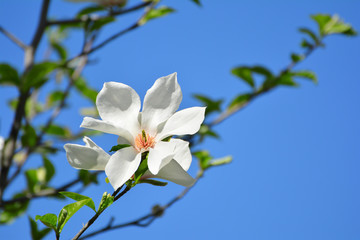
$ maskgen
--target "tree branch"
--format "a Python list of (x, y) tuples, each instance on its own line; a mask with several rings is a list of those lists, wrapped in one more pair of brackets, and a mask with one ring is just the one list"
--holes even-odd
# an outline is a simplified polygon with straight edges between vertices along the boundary
[(137, 5), (126, 9), (122, 9), (117, 11), (110, 11), (107, 15), (99, 17), (93, 17), (90, 15), (86, 15), (80, 18), (70, 19), (59, 20), (49, 21), (47, 23), (48, 26), (57, 25), (68, 24), (72, 24), (90, 21), (97, 21), (110, 17), (112, 17), (125, 14), (128, 13), (141, 9), (151, 4), (150, 0), (149, 2), (147, 2), (141, 3)]
[(0, 25), (0, 32), (1, 32), (13, 42), (21, 48), (25, 50), (28, 46), (25, 44), (19, 39), (11, 33), (6, 30), (2, 27)]

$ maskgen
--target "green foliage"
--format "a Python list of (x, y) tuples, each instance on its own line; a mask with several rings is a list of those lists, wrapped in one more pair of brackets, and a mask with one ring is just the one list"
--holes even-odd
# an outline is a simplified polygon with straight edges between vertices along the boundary
[(28, 217), (30, 225), (31, 231), (32, 240), (40, 240), (46, 236), (51, 230), (50, 228), (46, 228), (41, 230), (38, 230), (38, 227), (36, 221), (35, 221), (30, 217)]
[(106, 192), (104, 192), (104, 193), (101, 200), (99, 205), (98, 208), (98, 213), (103, 211), (113, 203), (114, 199), (115, 198)]
[(313, 40), (314, 44), (319, 45), (321, 45), (321, 40), (319, 36), (311, 30), (307, 28), (299, 28), (299, 30), (300, 32), (305, 34), (311, 38)]
[(238, 68), (233, 68), (231, 71), (232, 74), (238, 77), (243, 80), (253, 88), (255, 87), (255, 82), (252, 76), (252, 71), (247, 67), (236, 67)]
[(64, 46), (57, 42), (51, 42), (51, 46), (61, 60), (64, 61), (67, 59), (68, 55), (66, 48)]
[(103, 6), (98, 5), (94, 5), (94, 6), (87, 7), (78, 12), (77, 17), (78, 18), (80, 18), (86, 15), (87, 15), (98, 12), (106, 10)]
[(318, 82), (316, 74), (314, 72), (306, 70), (299, 70), (301, 71), (296, 71), (292, 72), (292, 74), (294, 77), (298, 77), (308, 79), (312, 81), (313, 83), (317, 84)]
[(25, 125), (23, 128), (23, 135), (21, 137), (22, 146), (33, 147), (36, 145), (37, 139), (37, 135), (35, 130), (32, 126), (28, 125)]
[(273, 83), (274, 79), (274, 77), (270, 70), (262, 66), (255, 66), (251, 67), (245, 66), (241, 66), (231, 69), (231, 73), (238, 77), (248, 84), (254, 89), (256, 88), (255, 83), (253, 76), (253, 74), (261, 75), (264, 78), (263, 87), (266, 88), (270, 87)]
[(38, 88), (42, 86), (48, 79), (47, 78), (49, 74), (55, 70), (58, 66), (58, 64), (54, 62), (41, 62), (43, 63), (36, 64), (32, 67), (30, 71), (24, 75), (23, 79), (23, 83), (22, 90), (26, 91), (31, 88)]
[(293, 87), (298, 85), (293, 79), (291, 74), (287, 72), (286, 73), (280, 74), (281, 75), (277, 78), (276, 79), (276, 85), (280, 85), (293, 86)]
[(48, 214), (42, 215), (44, 216), (36, 215), (35, 219), (36, 221), (39, 220), (46, 226), (52, 229), (56, 232), (57, 232), (57, 217), (56, 215), (51, 213), (46, 213)]
[(143, 18), (140, 22), (139, 24), (142, 25), (151, 20), (158, 18), (163, 17), (171, 13), (175, 12), (175, 10), (166, 6), (161, 6), (155, 9), (151, 9)]
[(199, 6), (203, 6), (202, 5), (200, 1), (201, 0), (190, 0)]
[(223, 102), (223, 100), (214, 100), (208, 97), (203, 95), (202, 95), (197, 94), (193, 95), (196, 99), (203, 103), (206, 107), (205, 115), (208, 115), (215, 112), (220, 112), (221, 110), (221, 106)]
[(43, 156), (43, 164), (45, 171), (45, 182), (48, 183), (52, 178), (55, 174), (56, 171), (54, 166), (48, 158), (44, 155)]
[(144, 174), (148, 169), (148, 165), (147, 160), (148, 155), (147, 153), (143, 153), (146, 154), (142, 156), (142, 161), (139, 166), (134, 175), (134, 184), (136, 185)]
[(114, 152), (127, 147), (128, 147), (132, 146), (128, 144), (117, 144), (119, 145), (112, 146), (112, 147), (109, 152)]
[(64, 97), (64, 92), (60, 91), (61, 90), (57, 90), (52, 92), (47, 96), (47, 98), (46, 103), (47, 107), (52, 107), (60, 102)]
[(145, 183), (150, 184), (156, 186), (165, 186), (169, 183), (165, 182), (164, 182), (152, 179), (145, 179), (138, 181), (139, 185), (141, 183)]
[(242, 106), (248, 103), (250, 100), (252, 96), (252, 94), (248, 93), (244, 94), (241, 94), (235, 97), (231, 102), (228, 107), (229, 111), (230, 110), (236, 107)]
[(50, 135), (51, 135), (64, 138), (68, 138), (72, 136), (72, 134), (69, 128), (66, 127), (53, 124), (51, 124), (46, 130), (45, 132)]
[(95, 21), (89, 21), (85, 23), (85, 28), (87, 32), (91, 32), (99, 30), (105, 26), (106, 25), (115, 21), (117, 19), (114, 17), (108, 16), (110, 17), (107, 17), (101, 18)]
[(85, 205), (89, 207), (96, 212), (95, 205), (92, 199), (91, 198), (77, 193), (71, 192), (58, 192), (61, 194), (65, 196), (74, 200), (79, 201), (87, 199), (90, 199), (90, 201)]
[(78, 176), (82, 182), (84, 186), (86, 186), (92, 183), (98, 184), (97, 176), (95, 173), (91, 173), (87, 170), (84, 170), (82, 169), (78, 171)]
[(61, 232), (64, 226), (71, 217), (81, 208), (89, 203), (89, 202), (93, 200), (90, 198), (82, 200), (66, 205), (63, 209), (65, 209), (67, 213), (64, 221), (60, 224), (59, 224), (58, 228), (59, 232)]
[(97, 95), (97, 91), (89, 87), (86, 82), (84, 78), (80, 77), (74, 81), (74, 85), (77, 90), (85, 97), (89, 99), (92, 103), (95, 103)]
[(199, 142), (202, 142), (205, 138), (206, 137), (208, 136), (216, 138), (220, 138), (218, 134), (211, 129), (208, 125), (204, 124), (202, 124), (199, 130), (198, 134), (200, 135), (200, 139)]
[(200, 167), (203, 170), (205, 170), (211, 167), (218, 166), (219, 166), (230, 163), (232, 161), (232, 157), (231, 156), (221, 157), (223, 158), (213, 159), (213, 158), (208, 151), (202, 150), (204, 151), (200, 151), (193, 153), (196, 158), (198, 159)]
[[(10, 223), (15, 219), (23, 214), (27, 209), (29, 205), (29, 201), (27, 200), (25, 201), (18, 201), (10, 204), (6, 204), (2, 210), (2, 211), (0, 214), (0, 224), (6, 224)], [(14, 195), (13, 195), (12, 199), (16, 199), (20, 198), (25, 197), (25, 193), (18, 193)]]
[(8, 64), (2, 63), (4, 64), (0, 64), (0, 85), (6, 85), (19, 86), (20, 84), (20, 79), (17, 70), (13, 67)]
[(295, 63), (302, 61), (304, 58), (304, 56), (299, 54), (292, 53), (291, 56), (291, 60)]
[(326, 14), (317, 14), (311, 16), (312, 19), (317, 22), (320, 35), (324, 36), (332, 34), (343, 34), (349, 36), (354, 36), (357, 34), (350, 24), (345, 23), (340, 19), (338, 15), (333, 15), (333, 16)]

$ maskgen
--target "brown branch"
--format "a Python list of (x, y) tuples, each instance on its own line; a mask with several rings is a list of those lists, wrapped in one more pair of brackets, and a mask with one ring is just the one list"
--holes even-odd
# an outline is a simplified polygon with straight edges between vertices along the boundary
[[(121, 224), (116, 225), (112, 225), (113, 221), (113, 219), (112, 218), (108, 225), (100, 229), (86, 235), (78, 239), (86, 239), (105, 232), (106, 231), (111, 231), (117, 229), (126, 227), (131, 226), (147, 227), (148, 226), (157, 218), (162, 216), (166, 210), (170, 207), (175, 203), (183, 198), (195, 185), (203, 175), (203, 171), (200, 171), (195, 179), (195, 183), (190, 187), (185, 188), (181, 193), (174, 198), (172, 199), (166, 204), (157, 208), (155, 208), (149, 213), (135, 220)], [(143, 222), (146, 221), (145, 223)]]
[(11, 33), (6, 30), (2, 27), (0, 25), (0, 32), (1, 32), (13, 42), (21, 48), (25, 50), (28, 46), (25, 44), (19, 39)]
[[(95, 214), (94, 215), (83, 227), (74, 237), (72, 240), (76, 240), (79, 239), (82, 234), (91, 226), (102, 213), (102, 212), (106, 210), (106, 207), (104, 210), (100, 211)], [(114, 202), (116, 201), (127, 193), (127, 192), (132, 188), (127, 186), (123, 191), (116, 196), (115, 196), (118, 191), (117, 189), (113, 194), (114, 197), (115, 195)], [(121, 188), (122, 187), (118, 188), (121, 189)]]
[[(21, 122), (24, 116), (25, 112), (25, 106), (26, 102), (30, 95), (30, 90), (24, 91), (20, 91), (20, 94), (14, 118), (8, 140), (4, 147), (3, 155), (1, 164), (0, 181), (0, 203), (1, 203), (6, 185), (9, 170), (12, 163), (13, 158), (15, 151), (16, 143), (21, 126)], [(43, 35), (46, 25), (46, 21), (50, 0), (43, 0), (41, 13), (37, 29), (30, 46), (25, 51), (25, 55), (24, 59), (25, 65), (25, 74), (31, 69), (34, 62), (34, 57), (39, 43)]]
[(111, 17), (117, 16), (132, 12), (143, 8), (151, 4), (150, 0), (149, 2), (147, 2), (141, 3), (137, 5), (126, 9), (122, 9), (117, 11), (109, 11), (109, 14), (99, 17), (93, 17), (90, 15), (85, 15), (80, 18), (70, 19), (58, 20), (48, 21), (47, 24), (49, 26), (55, 25), (70, 24), (80, 23), (90, 21), (98, 21), (106, 18)]

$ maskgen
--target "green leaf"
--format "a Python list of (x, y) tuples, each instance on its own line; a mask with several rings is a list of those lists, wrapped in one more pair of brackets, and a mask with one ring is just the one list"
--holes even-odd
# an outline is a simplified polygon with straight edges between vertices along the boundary
[(52, 92), (48, 95), (46, 105), (49, 107), (51, 107), (60, 102), (64, 97), (64, 93), (61, 91), (57, 90), (53, 92)]
[(0, 84), (4, 85), (8, 85), (19, 86), (20, 84), (20, 79), (17, 70), (13, 67), (7, 64), (0, 64)]
[(66, 138), (71, 136), (72, 135), (70, 129), (69, 129), (65, 127), (53, 124), (51, 124), (46, 130), (46, 132), (47, 134), (61, 137)]
[(101, 200), (98, 208), (98, 212), (102, 212), (104, 210), (112, 204), (114, 200), (114, 199), (115, 198), (106, 192), (104, 192), (104, 193)]
[(67, 219), (68, 213), (67, 211), (64, 207), (60, 212), (58, 218), (57, 231), (60, 232), (60, 227), (64, 225), (65, 223), (66, 217)]
[[(29, 200), (22, 202), (15, 202), (10, 204), (6, 204), (0, 214), (0, 224), (8, 224), (11, 222), (16, 218), (22, 215), (27, 209), (29, 205)], [(25, 193), (21, 192), (23, 193), (18, 193), (14, 195), (13, 195), (12, 199), (16, 199), (18, 198), (25, 197)]]
[(98, 184), (97, 177), (97, 175), (93, 173), (91, 173), (87, 170), (84, 170), (82, 169), (78, 172), (79, 176), (79, 177), (84, 185), (85, 186), (90, 185), (88, 184), (93, 183)]
[(44, 155), (43, 158), (43, 162), (46, 173), (45, 179), (47, 183), (48, 182), (49, 182), (55, 174), (55, 168), (54, 166), (48, 158)]
[(221, 158), (213, 160), (212, 160), (210, 164), (208, 165), (213, 166), (218, 166), (231, 163), (233, 159), (232, 156), (226, 156)]
[(201, 0), (190, 0), (199, 6), (203, 6), (202, 5), (200, 1)]
[(119, 144), (114, 146), (110, 149), (109, 153), (110, 152), (114, 152), (127, 147), (128, 147), (132, 146), (128, 144)]
[(47, 80), (47, 78), (48, 74), (55, 70), (58, 66), (58, 64), (54, 62), (41, 62), (43, 63), (36, 64), (32, 67), (30, 71), (26, 74), (25, 75), (23, 79), (23, 90), (26, 90), (32, 88), (32, 87), (37, 88), (41, 87)]
[(298, 84), (293, 80), (292, 75), (288, 73), (283, 73), (285, 74), (281, 74), (277, 79), (277, 84), (281, 85), (292, 86), (297, 86)]
[(312, 15), (311, 18), (317, 22), (320, 34), (322, 36), (333, 34), (343, 34), (349, 36), (353, 36), (357, 35), (356, 31), (354, 30), (350, 24), (345, 23), (340, 19), (338, 15), (333, 15), (333, 16), (326, 14), (319, 14), (315, 15)]
[(67, 211), (67, 215), (65, 219), (62, 224), (58, 227), (59, 232), (61, 232), (64, 226), (67, 222), (79, 209), (88, 204), (91, 200), (90, 198), (88, 199), (81, 200), (71, 204), (66, 205), (63, 209), (65, 209)]
[(95, 205), (92, 199), (91, 198), (77, 193), (71, 192), (58, 192), (61, 194), (76, 201), (82, 201), (80, 200), (90, 199), (90, 201), (85, 205), (89, 207), (96, 212)]
[(151, 20), (165, 16), (171, 13), (175, 12), (175, 10), (166, 6), (161, 6), (155, 9), (151, 9), (142, 19), (139, 24), (142, 25)]
[(303, 39), (300, 45), (301, 47), (306, 49), (310, 49), (314, 48), (314, 45), (310, 43), (305, 39)]
[(194, 97), (201, 102), (207, 107), (206, 110), (205, 114), (207, 115), (214, 112), (220, 112), (221, 110), (221, 106), (223, 102), (223, 100), (213, 100), (208, 97), (203, 95), (195, 94)]
[(79, 13), (75, 16), (78, 18), (80, 18), (85, 15), (89, 15), (89, 14), (97, 12), (106, 10), (103, 6), (97, 5), (93, 6), (87, 7), (78, 12)]
[(63, 47), (60, 43), (56, 42), (51, 42), (51, 45), (52, 47), (55, 51), (61, 60), (65, 61), (66, 60), (68, 56), (67, 51), (64, 46)]
[(95, 103), (98, 92), (93, 89), (89, 87), (88, 86), (85, 80), (81, 77), (80, 77), (74, 81), (75, 88), (85, 97), (87, 98), (94, 103)]
[(310, 29), (306, 28), (299, 28), (299, 31), (307, 35), (313, 40), (315, 44), (319, 45), (321, 42), (320, 38), (312, 31)]
[(23, 129), (24, 132), (21, 138), (22, 145), (25, 146), (30, 147), (34, 147), (36, 145), (37, 137), (35, 129), (31, 126), (29, 125), (25, 125)]
[(48, 214), (42, 215), (44, 216), (36, 215), (35, 219), (36, 221), (39, 220), (45, 225), (50, 228), (54, 229), (55, 232), (57, 232), (57, 217), (56, 215), (51, 213), (46, 213)]
[(291, 56), (292, 61), (295, 63), (296, 63), (303, 60), (304, 58), (304, 56), (299, 54), (292, 53)]
[(115, 21), (117, 19), (114, 17), (108, 17), (104, 18), (94, 21), (90, 24), (89, 29), (91, 31), (95, 31), (100, 29), (104, 26)]
[(308, 79), (312, 81), (316, 84), (318, 83), (317, 77), (315, 73), (311, 71), (304, 70), (300, 71), (292, 72), (292, 75), (296, 77), (304, 78)]
[(28, 169), (25, 173), (26, 178), (27, 182), (28, 191), (32, 193), (34, 193), (40, 190), (40, 188), (38, 184), (39, 180), (38, 179), (38, 173), (37, 169)]
[(199, 161), (200, 168), (204, 170), (210, 167), (210, 161), (212, 160), (212, 156), (210, 155), (208, 151), (202, 150), (204, 151), (198, 151), (192, 154), (194, 154), (194, 155)]
[(238, 68), (233, 68), (231, 71), (232, 74), (238, 77), (243, 80), (253, 88), (255, 88), (255, 84), (254, 80), (252, 76), (252, 70), (250, 68), (246, 67), (236, 67)]
[(35, 221), (30, 217), (28, 217), (30, 224), (32, 240), (40, 240), (46, 236), (51, 230), (50, 228), (46, 228), (42, 230), (39, 231), (38, 229), (37, 222)]
[(229, 110), (233, 109), (232, 108), (241, 106), (247, 104), (251, 98), (252, 95), (250, 94), (243, 94), (239, 95), (232, 100), (228, 107)]
[(200, 140), (200, 142), (202, 142), (206, 136), (210, 136), (215, 138), (219, 138), (219, 135), (210, 129), (208, 125), (202, 124), (200, 128), (198, 133), (201, 137)]
[(142, 157), (143, 159), (141, 163), (136, 171), (134, 175), (134, 180), (136, 185), (138, 183), (140, 179), (143, 175), (148, 169), (147, 159), (148, 153), (143, 153), (147, 155), (145, 156), (144, 154)]
[(141, 183), (145, 183), (150, 184), (156, 186), (165, 186), (169, 183), (165, 182), (159, 181), (158, 180), (148, 179), (144, 179), (137, 182), (140, 184)]

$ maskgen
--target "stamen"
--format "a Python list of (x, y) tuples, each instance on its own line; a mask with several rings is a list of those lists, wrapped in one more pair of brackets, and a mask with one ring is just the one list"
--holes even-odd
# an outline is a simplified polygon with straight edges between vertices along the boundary
[(136, 150), (141, 151), (145, 151), (149, 149), (147, 148), (153, 148), (155, 144), (155, 138), (146, 133), (143, 129), (142, 131), (140, 134), (139, 133), (135, 139), (135, 146)]

